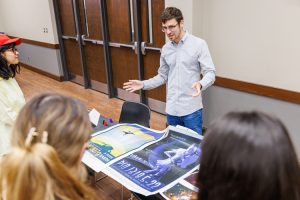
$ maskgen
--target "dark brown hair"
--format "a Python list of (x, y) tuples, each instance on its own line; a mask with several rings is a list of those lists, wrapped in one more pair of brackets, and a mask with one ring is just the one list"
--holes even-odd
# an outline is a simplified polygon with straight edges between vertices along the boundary
[(199, 200), (241, 200), (300, 200), (300, 170), (298, 160), (287, 130), (280, 120), (276, 118), (260, 112), (231, 112), (226, 115), (215, 122), (208, 130), (202, 144), (202, 155), (200, 163), (200, 170), (198, 180), (200, 190), (199, 195)]
[(166, 23), (166, 21), (170, 20), (175, 18), (178, 23), (179, 23), (183, 20), (183, 16), (181, 10), (177, 9), (179, 8), (173, 7), (167, 7), (162, 13), (161, 15), (161, 19), (162, 23)]
[(7, 61), (6, 60), (1, 54), (10, 48), (14, 48), (15, 47), (15, 43), (13, 43), (9, 44), (0, 46), (0, 77), (6, 80), (8, 80), (10, 78), (14, 78), (16, 75), (16, 73), (19, 73), (20, 69), (20, 68), (19, 64), (14, 64), (8, 65)]

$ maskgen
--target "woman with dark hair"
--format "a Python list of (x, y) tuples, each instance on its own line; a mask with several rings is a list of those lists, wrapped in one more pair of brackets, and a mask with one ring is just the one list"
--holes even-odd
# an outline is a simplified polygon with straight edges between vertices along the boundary
[(19, 54), (15, 46), (21, 44), (21, 39), (19, 38), (10, 39), (9, 37), (3, 34), (0, 34), (0, 157), (7, 152), (10, 146), (10, 134), (12, 126), (15, 120), (20, 109), (25, 103), (24, 96), (18, 84), (15, 79), (16, 73), (18, 73), (20, 68), (18, 64), (19, 62)]
[(208, 130), (202, 144), (202, 154), (198, 179), (199, 187), (199, 199), (202, 200), (300, 200), (300, 169), (298, 160), (287, 130), (280, 120), (263, 113), (257, 112), (232, 112), (217, 120)]

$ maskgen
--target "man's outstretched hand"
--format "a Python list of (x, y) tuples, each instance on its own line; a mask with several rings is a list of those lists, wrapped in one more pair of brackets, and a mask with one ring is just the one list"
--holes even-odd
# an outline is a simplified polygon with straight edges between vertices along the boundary
[(143, 87), (144, 86), (142, 81), (138, 80), (129, 80), (129, 81), (124, 83), (123, 85), (123, 89), (124, 89), (129, 92), (132, 92), (142, 89)]

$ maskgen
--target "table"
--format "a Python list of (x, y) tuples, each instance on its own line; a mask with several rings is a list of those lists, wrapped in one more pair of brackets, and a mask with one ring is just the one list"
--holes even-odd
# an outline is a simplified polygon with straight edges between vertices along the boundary
[[(99, 121), (97, 126), (94, 126), (93, 124), (93, 133), (106, 129), (114, 125), (118, 124), (118, 122), (113, 121), (111, 124), (109, 118), (102, 116), (100, 116)], [(106, 122), (106, 126), (102, 123), (105, 121)]]

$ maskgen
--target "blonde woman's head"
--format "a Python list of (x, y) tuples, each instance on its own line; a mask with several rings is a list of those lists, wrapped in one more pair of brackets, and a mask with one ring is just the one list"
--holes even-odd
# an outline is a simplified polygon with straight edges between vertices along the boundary
[[(37, 138), (40, 134), (36, 132), (33, 136), (31, 130), (27, 137), (26, 142), (24, 147), (14, 147), (9, 154), (8, 154), (1, 160), (0, 177), (0, 189), (1, 199), (8, 200), (12, 199), (17, 200), (25, 200), (29, 199), (34, 200), (38, 200), (42, 199), (47, 200), (66, 199), (91, 200), (95, 199), (93, 191), (83, 183), (76, 178), (61, 161), (57, 154), (56, 150), (51, 146), (41, 142)], [(37, 141), (32, 144), (33, 139)]]
[[(48, 132), (48, 138), (47, 143), (55, 149), (61, 161), (75, 173), (79, 176), (81, 167), (80, 161), (84, 146), (88, 142), (92, 130), (90, 122), (88, 117), (87, 110), (80, 102), (72, 98), (59, 94), (42, 94), (31, 99), (22, 109), (19, 114), (14, 127), (12, 137), (12, 144), (16, 147), (25, 147), (25, 140), (30, 129), (34, 127), (38, 133)], [(41, 140), (42, 134), (41, 134), (33, 140), (33, 144)]]

